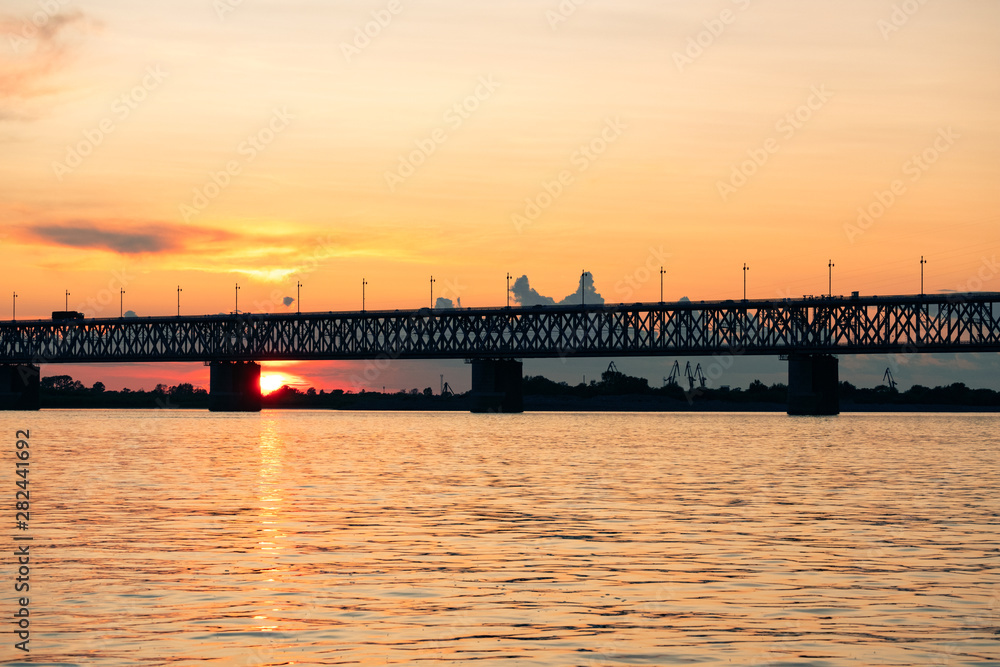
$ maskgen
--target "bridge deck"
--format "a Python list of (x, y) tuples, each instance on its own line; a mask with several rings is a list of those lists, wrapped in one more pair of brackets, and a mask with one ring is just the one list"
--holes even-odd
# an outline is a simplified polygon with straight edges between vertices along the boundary
[(68, 321), (33, 320), (0, 322), (0, 363), (77, 363), (307, 360), (584, 357), (737, 354), (764, 355), (799, 353), (842, 354), (892, 352), (1000, 352), (1000, 292), (928, 296), (880, 296), (537, 307), (441, 309), (285, 314), (240, 314), (181, 317), (99, 318)]

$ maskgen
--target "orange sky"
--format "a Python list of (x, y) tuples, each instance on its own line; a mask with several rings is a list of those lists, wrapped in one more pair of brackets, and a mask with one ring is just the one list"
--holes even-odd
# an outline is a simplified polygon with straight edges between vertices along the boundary
[(0, 261), (6, 267), (0, 317), (9, 318), (13, 290), (19, 318), (44, 317), (65, 303), (92, 316), (118, 316), (121, 288), (126, 309), (144, 315), (175, 313), (178, 284), (185, 314), (231, 312), (238, 281), (241, 311), (284, 312), (301, 279), (303, 310), (358, 309), (365, 278), (368, 309), (426, 306), (432, 273), (438, 295), (475, 307), (504, 304), (506, 272), (527, 275), (536, 290), (559, 299), (574, 291), (581, 269), (589, 270), (607, 302), (659, 300), (658, 275), (646, 268), (666, 265), (666, 298), (729, 298), (742, 293), (742, 262), (749, 264), (748, 297), (825, 293), (828, 261), (834, 260), (834, 292), (917, 293), (921, 258), (927, 257), (926, 290), (1000, 290), (998, 191), (1000, 176), (1000, 4), (988, 2), (728, 0), (680, 3), (621, 0), (476, 2), (391, 0), (340, 3), (203, 0), (161, 4), (7, 0), (0, 15)]

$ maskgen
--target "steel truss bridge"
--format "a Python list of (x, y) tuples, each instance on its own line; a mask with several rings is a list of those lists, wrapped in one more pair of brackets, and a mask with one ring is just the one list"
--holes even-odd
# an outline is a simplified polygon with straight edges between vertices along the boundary
[(0, 321), (0, 364), (164, 362), (222, 362), (296, 360), (407, 359), (514, 359), (533, 358), (737, 354), (756, 355), (966, 352), (1000, 352), (1000, 292), (924, 296), (879, 296), (572, 306), (275, 314), (238, 314), (188, 317), (100, 318), (65, 321)]

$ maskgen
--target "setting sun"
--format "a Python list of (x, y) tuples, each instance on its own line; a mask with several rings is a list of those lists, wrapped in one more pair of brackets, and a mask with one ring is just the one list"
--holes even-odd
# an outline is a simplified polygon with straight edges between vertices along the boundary
[(260, 382), (261, 390), (262, 394), (269, 394), (279, 389), (283, 386), (288, 384), (292, 384), (292, 379), (287, 375), (280, 373), (265, 373), (261, 375)]

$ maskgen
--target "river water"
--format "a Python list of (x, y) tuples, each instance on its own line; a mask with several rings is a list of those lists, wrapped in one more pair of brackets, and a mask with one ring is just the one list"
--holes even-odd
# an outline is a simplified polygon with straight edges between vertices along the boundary
[[(6, 664), (91, 665), (743, 665), (996, 665), (1000, 659), (1000, 415), (845, 414), (832, 418), (793, 418), (777, 414), (528, 414), (273, 412), (245, 415), (185, 411), (64, 411), (0, 414), (7, 440), (5, 483), (14, 499), (15, 429), (30, 428), (31, 528), (17, 532), (12, 501), (4, 537), (31, 536), (30, 664), (5, 626), (0, 657)], [(0, 579), (6, 620), (15, 612), (14, 559), (7, 555)]]

